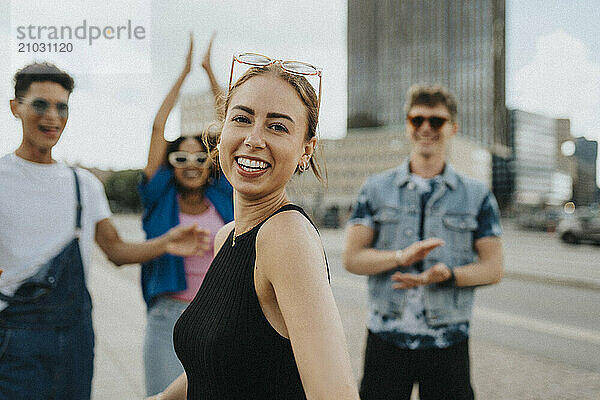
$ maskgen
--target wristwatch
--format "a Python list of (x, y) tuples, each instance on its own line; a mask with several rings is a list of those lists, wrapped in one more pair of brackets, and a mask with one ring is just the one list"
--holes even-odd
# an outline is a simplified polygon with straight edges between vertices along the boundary
[(447, 280), (440, 283), (441, 285), (446, 286), (454, 286), (456, 281), (456, 280), (453, 268), (448, 266), (447, 267), (450, 272), (450, 276)]

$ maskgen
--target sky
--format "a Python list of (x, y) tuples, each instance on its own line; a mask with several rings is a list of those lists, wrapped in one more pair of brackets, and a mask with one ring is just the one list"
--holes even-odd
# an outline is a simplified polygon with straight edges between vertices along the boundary
[[(10, 112), (7, 102), (13, 97), (12, 78), (16, 70), (32, 61), (51, 60), (74, 76), (77, 86), (70, 99), (70, 117), (62, 137), (53, 154), (59, 160), (107, 169), (141, 168), (145, 165), (153, 118), (164, 97), (182, 69), (190, 31), (195, 37), (195, 63), (181, 91), (187, 93), (209, 90), (208, 82), (200, 66), (200, 61), (211, 34), (216, 31), (212, 54), (213, 68), (221, 84), (227, 84), (232, 54), (250, 50), (278, 58), (305, 61), (323, 68), (323, 94), (320, 127), (321, 136), (325, 138), (342, 138), (346, 131), (347, 9), (346, 0), (258, 0), (182, 1), (137, 0), (126, 2), (111, 0), (100, 2), (85, 0), (0, 0), (0, 58), (11, 61), (0, 66), (0, 115), (4, 132), (0, 141), (0, 155), (13, 151), (21, 141), (20, 125)], [(570, 118), (573, 135), (600, 140), (600, 25), (594, 22), (600, 17), (600, 0), (506, 0), (506, 100), (508, 108), (517, 108), (553, 117)], [(128, 19), (144, 30), (144, 39), (95, 40), (90, 46), (89, 39), (75, 42), (76, 47), (70, 54), (18, 53), (17, 26), (81, 26), (85, 19), (88, 30), (91, 25), (103, 28), (127, 24)], [(179, 135), (179, 112), (177, 107), (167, 123), (166, 136), (171, 139)]]

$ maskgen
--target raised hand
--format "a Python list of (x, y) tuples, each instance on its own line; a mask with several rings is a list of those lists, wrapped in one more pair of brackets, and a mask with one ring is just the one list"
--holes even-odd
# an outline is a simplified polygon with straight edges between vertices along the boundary
[(391, 286), (395, 289), (403, 289), (443, 282), (449, 279), (452, 274), (449, 267), (443, 263), (438, 263), (429, 269), (419, 274), (403, 273), (398, 272), (392, 275), (391, 279), (396, 282)]
[(180, 256), (197, 256), (202, 255), (211, 249), (211, 240), (210, 231), (204, 229), (200, 229), (195, 225), (190, 226), (177, 226), (169, 230), (166, 234), (166, 238), (167, 242), (166, 247), (168, 253)]
[(446, 243), (442, 240), (437, 238), (430, 238), (424, 240), (413, 243), (409, 246), (407, 248), (403, 249), (398, 261), (403, 266), (409, 266), (417, 262), (422, 260), (426, 257), (428, 253), (437, 247), (442, 246)]

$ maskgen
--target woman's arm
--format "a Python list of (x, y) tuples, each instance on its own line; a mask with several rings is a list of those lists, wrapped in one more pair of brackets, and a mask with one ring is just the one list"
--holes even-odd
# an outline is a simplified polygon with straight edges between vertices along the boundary
[(184, 372), (163, 391), (163, 392), (151, 397), (147, 398), (147, 400), (185, 400), (187, 396), (187, 376), (185, 372)]
[(193, 53), (193, 35), (190, 33), (190, 43), (185, 66), (179, 77), (163, 101), (155, 117), (153, 125), (147, 164), (143, 171), (147, 178), (151, 178), (161, 165), (163, 161), (167, 147), (167, 142), (164, 137), (164, 130), (168, 117), (176, 102), (182, 85), (185, 79), (191, 70), (191, 66)]
[(215, 103), (215, 108), (217, 113), (217, 117), (220, 121), (222, 115), (224, 112), (223, 108), (224, 106), (224, 97), (225, 93), (218, 83), (215, 76), (211, 66), (211, 51), (216, 33), (215, 31), (211, 36), (210, 40), (201, 64), (205, 71), (209, 79)]
[(355, 380), (352, 371), (342, 324), (327, 277), (326, 266), (322, 247), (318, 234), (309, 222), (301, 214), (291, 211), (278, 214), (270, 219), (261, 229), (257, 238), (257, 254), (256, 265), (272, 285), (275, 292), (277, 305), (283, 317), (303, 386), (308, 399), (359, 399)]

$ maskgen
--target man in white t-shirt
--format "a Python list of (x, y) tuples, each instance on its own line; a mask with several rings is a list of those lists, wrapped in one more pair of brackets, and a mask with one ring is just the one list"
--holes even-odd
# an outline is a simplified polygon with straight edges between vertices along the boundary
[(200, 254), (207, 250), (207, 233), (194, 227), (176, 227), (161, 237), (141, 243), (130, 243), (122, 241), (110, 219), (111, 215), (102, 185), (90, 172), (79, 168), (74, 169), (52, 159), (52, 149), (59, 139), (68, 119), (68, 100), (74, 86), (73, 78), (53, 65), (36, 63), (19, 70), (15, 76), (15, 98), (10, 101), (11, 112), (22, 122), (22, 141), (16, 152), (0, 157), (0, 269), (4, 270), (0, 278), (0, 398), (20, 399), (37, 398), (89, 399), (93, 369), (93, 333), (91, 321), (91, 305), (85, 282), (94, 239), (112, 262), (118, 265), (144, 262), (168, 252), (183, 256)]

